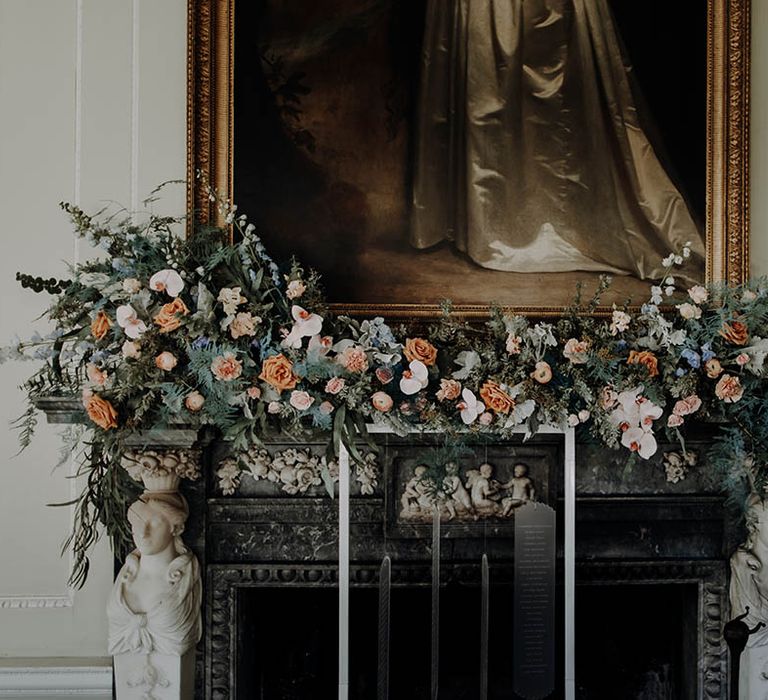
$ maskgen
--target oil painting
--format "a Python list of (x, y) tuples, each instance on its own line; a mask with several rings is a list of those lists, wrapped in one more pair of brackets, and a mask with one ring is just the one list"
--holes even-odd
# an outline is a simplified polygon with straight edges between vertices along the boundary
[[(629, 3), (619, 0), (322, 0), (308, 4), (297, 0), (256, 0), (229, 4), (229, 39), (228, 164), (218, 166), (240, 210), (249, 214), (278, 260), (295, 258), (320, 273), (330, 301), (339, 308), (396, 315), (434, 313), (442, 299), (450, 299), (459, 309), (478, 310), (494, 303), (531, 312), (556, 312), (571, 303), (580, 283), (588, 296), (604, 274), (613, 279), (602, 303), (643, 303), (664, 275), (663, 259), (689, 249), (679, 276), (687, 285), (722, 278), (728, 224), (719, 225), (726, 202), (716, 202), (717, 169), (727, 168), (718, 155), (717, 121), (726, 120), (725, 89), (712, 79), (726, 57), (718, 13), (737, 0)], [(746, 216), (735, 215), (739, 239), (746, 237)], [(744, 264), (730, 274), (744, 277)]]

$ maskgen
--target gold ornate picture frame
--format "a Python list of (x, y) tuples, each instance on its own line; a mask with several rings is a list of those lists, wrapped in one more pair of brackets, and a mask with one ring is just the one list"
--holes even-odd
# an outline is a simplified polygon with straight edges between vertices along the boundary
[[(749, 276), (749, 144), (750, 0), (700, 0), (706, 4), (707, 45), (706, 70), (706, 212), (704, 226), (706, 282), (723, 281), (733, 284), (743, 283)], [(188, 0), (188, 191), (187, 198), (188, 210), (207, 222), (218, 222), (218, 215), (195, 176), (200, 171), (223, 196), (231, 198), (235, 191), (234, 175), (235, 133), (235, 0)], [(432, 317), (439, 312), (439, 295), (432, 303), (399, 298), (389, 290), (386, 300), (330, 299), (334, 311), (363, 315), (381, 314), (391, 318)], [(480, 292), (478, 303), (455, 303), (454, 310), (468, 317), (481, 317), (487, 312), (488, 302), (497, 301), (493, 287)], [(560, 313), (566, 302), (555, 304), (508, 303), (502, 300), (503, 305), (523, 313), (540, 316)], [(451, 296), (451, 282), (448, 278), (443, 296)], [(532, 277), (532, 284), (542, 284), (541, 277)], [(303, 259), (304, 264), (313, 265), (313, 260)]]

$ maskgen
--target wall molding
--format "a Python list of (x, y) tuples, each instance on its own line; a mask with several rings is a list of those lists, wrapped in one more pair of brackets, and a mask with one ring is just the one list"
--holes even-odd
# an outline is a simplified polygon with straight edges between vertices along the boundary
[(47, 697), (96, 698), (107, 700), (112, 698), (112, 667), (107, 665), (79, 666), (0, 666), (0, 698), (36, 698)]
[(71, 591), (67, 594), (59, 595), (18, 595), (0, 596), (0, 609), (42, 609), (71, 608), (74, 604), (74, 596)]

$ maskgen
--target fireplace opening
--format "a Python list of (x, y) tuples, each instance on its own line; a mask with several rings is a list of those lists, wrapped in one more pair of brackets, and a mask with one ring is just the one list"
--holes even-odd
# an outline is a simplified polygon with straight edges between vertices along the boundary
[(698, 610), (698, 586), (694, 584), (618, 584), (576, 586), (576, 667), (577, 697), (582, 700), (692, 700), (698, 696), (697, 683), (698, 633), (700, 625)]
[[(245, 587), (238, 591), (237, 620), (238, 639), (237, 662), (237, 699), (246, 700), (331, 700), (337, 697), (338, 593), (334, 587)], [(479, 585), (449, 584), (441, 588), (439, 682), (441, 700), (474, 700), (479, 696), (480, 678), (481, 591)], [(430, 694), (431, 646), (431, 591), (428, 585), (393, 586), (391, 592), (389, 697), (399, 700), (427, 700)], [(379, 592), (377, 587), (353, 587), (350, 593), (350, 623), (349, 696), (351, 700), (369, 700), (376, 697), (379, 636)], [(511, 584), (497, 584), (490, 587), (488, 679), (489, 700), (507, 700), (519, 697), (512, 692), (513, 626), (513, 597)], [(557, 640), (557, 677), (562, 678), (562, 644)], [(559, 682), (551, 698), (561, 697), (562, 689)]]

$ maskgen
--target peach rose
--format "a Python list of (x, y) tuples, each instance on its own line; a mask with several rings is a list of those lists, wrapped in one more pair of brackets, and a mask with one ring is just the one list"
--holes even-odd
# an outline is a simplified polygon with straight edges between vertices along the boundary
[(394, 378), (394, 374), (392, 370), (388, 367), (378, 367), (375, 371), (375, 375), (381, 384), (385, 385), (391, 382)]
[(279, 401), (273, 401), (268, 404), (267, 411), (271, 414), (279, 414), (281, 411), (281, 405)]
[(281, 353), (277, 355), (269, 357), (264, 360), (259, 378), (274, 388), (280, 393), (284, 390), (292, 389), (296, 386), (298, 379), (293, 373), (293, 363)]
[(325, 386), (325, 391), (330, 394), (335, 395), (339, 393), (343, 389), (345, 385), (345, 380), (340, 377), (331, 377), (327, 382)]
[(723, 370), (721, 364), (718, 359), (712, 358), (706, 362), (704, 366), (706, 373), (709, 378), (715, 379), (721, 374)]
[(98, 386), (104, 386), (107, 380), (107, 373), (98, 368), (95, 364), (89, 362), (86, 367), (86, 371), (89, 381)]
[(436, 393), (436, 397), (441, 401), (452, 401), (458, 399), (461, 393), (462, 386), (461, 383), (453, 379), (440, 379), (440, 388)]
[(314, 398), (305, 391), (295, 390), (291, 394), (289, 400), (290, 405), (296, 409), (302, 411), (308, 410), (314, 402)]
[(387, 412), (391, 410), (393, 406), (393, 399), (385, 392), (379, 391), (372, 394), (371, 400), (373, 407), (380, 412)]
[(667, 423), (667, 427), (671, 428), (680, 427), (684, 422), (684, 418), (677, 414), (673, 414), (668, 417)]
[(261, 393), (262, 393), (260, 388), (256, 386), (250, 386), (246, 391), (249, 398), (253, 400), (257, 400), (261, 397)]
[(404, 350), (404, 355), (410, 362), (417, 360), (422, 362), (428, 366), (434, 365), (437, 357), (437, 349), (427, 340), (420, 338), (407, 338)]
[(508, 414), (515, 404), (512, 398), (500, 388), (499, 384), (493, 381), (487, 380), (479, 391), (480, 396), (487, 407), (497, 413), (504, 414)]
[(189, 314), (189, 311), (182, 299), (177, 297), (173, 301), (162, 306), (159, 312), (154, 318), (154, 322), (160, 329), (160, 333), (169, 333), (178, 328), (181, 324), (180, 316), (185, 316)]
[(626, 364), (638, 364), (643, 366), (646, 368), (649, 377), (654, 377), (658, 375), (658, 361), (655, 355), (649, 351), (641, 351), (631, 350)]
[(743, 388), (738, 377), (726, 374), (724, 374), (718, 382), (715, 388), (715, 393), (717, 397), (727, 403), (734, 403), (740, 400), (743, 395)]
[(164, 371), (170, 371), (174, 369), (179, 362), (173, 353), (165, 351), (156, 356), (155, 363), (156, 367)]
[(746, 344), (749, 336), (749, 331), (746, 325), (738, 321), (732, 321), (729, 323), (724, 323), (719, 333), (722, 337), (732, 344), (742, 346)]
[(541, 384), (547, 384), (552, 378), (553, 374), (550, 365), (544, 361), (540, 361), (535, 364), (535, 368), (530, 376), (536, 381)]
[(113, 324), (108, 315), (103, 311), (99, 311), (93, 320), (90, 327), (91, 333), (98, 341), (104, 338)]
[(334, 406), (331, 402), (327, 401), (323, 401), (318, 408), (321, 414), (326, 415), (330, 415), (334, 410)]
[(702, 403), (700, 398), (695, 393), (689, 396), (676, 402), (673, 408), (673, 414), (680, 416), (684, 416), (689, 415), (695, 412), (700, 408)]
[(187, 409), (191, 412), (197, 412), (201, 410), (205, 402), (205, 398), (199, 391), (194, 391), (186, 396), (185, 401), (185, 405)]
[(351, 346), (342, 351), (337, 357), (337, 361), (349, 371), (352, 372), (363, 373), (368, 367), (368, 361), (367, 356), (363, 348), (359, 346)]
[(237, 359), (233, 353), (227, 352), (222, 355), (215, 357), (211, 363), (211, 370), (216, 379), (220, 381), (231, 381), (241, 376), (242, 372), (242, 363)]
[(110, 402), (95, 394), (91, 394), (84, 400), (84, 406), (89, 417), (96, 425), (105, 430), (113, 429), (117, 427), (117, 414), (114, 408)]

